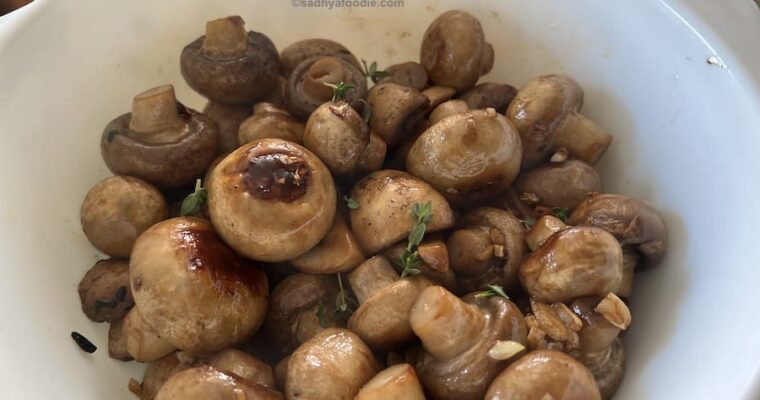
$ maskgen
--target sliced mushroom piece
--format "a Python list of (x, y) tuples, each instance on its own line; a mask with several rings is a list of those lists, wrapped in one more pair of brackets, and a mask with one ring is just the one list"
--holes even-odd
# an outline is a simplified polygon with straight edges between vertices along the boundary
[(538, 198), (538, 204), (548, 207), (560, 207), (572, 210), (591, 193), (596, 193), (602, 190), (601, 180), (593, 167), (580, 160), (569, 160), (561, 163), (553, 163), (532, 169), (521, 174), (516, 180), (514, 185), (518, 192), (535, 194)]
[(455, 205), (462, 205), (485, 199), (508, 188), (519, 172), (522, 149), (519, 136), (510, 122), (503, 116), (491, 109), (486, 110), (475, 110), (449, 117), (433, 125), (420, 136), (409, 151), (406, 163), (408, 171), (430, 183)]
[(546, 350), (531, 351), (513, 363), (498, 375), (494, 380), (485, 396), (486, 400), (544, 399), (563, 400), (600, 400), (601, 396), (593, 377), (587, 368), (571, 357), (561, 352)]
[(420, 179), (401, 171), (383, 170), (367, 176), (357, 183), (352, 190), (351, 197), (361, 206), (350, 211), (351, 228), (360, 245), (367, 253), (372, 254), (408, 236), (414, 224), (412, 216), (412, 207), (416, 204), (432, 203), (432, 217), (427, 226), (427, 232), (431, 233), (446, 229), (454, 224), (453, 212), (444, 198), (432, 187)]
[(133, 306), (134, 302), (129, 285), (129, 261), (121, 259), (108, 259), (96, 262), (79, 283), (78, 290), (83, 311), (88, 318), (96, 322), (116, 322), (122, 319)]
[(464, 93), (458, 96), (457, 98), (466, 102), (470, 109), (479, 109), (494, 108), (499, 114), (504, 114), (507, 108), (517, 93), (517, 89), (512, 86), (507, 84), (491, 83), (481, 83)]
[(209, 102), (202, 112), (213, 121), (217, 123), (219, 130), (219, 134), (217, 148), (217, 154), (223, 154), (231, 152), (239, 146), (238, 133), (241, 123), (251, 116), (252, 110), (250, 104), (238, 105), (226, 105), (221, 103)]
[(137, 239), (130, 263), (130, 280), (135, 303), (150, 325), (165, 339), (181, 350), (196, 353), (211, 353), (242, 342), (254, 334), (262, 323), (268, 306), (268, 287), (266, 275), (251, 261), (239, 256), (219, 238), (209, 222), (198, 218), (180, 217), (157, 224), (146, 231)]
[(290, 76), (291, 72), (302, 62), (315, 57), (330, 56), (342, 59), (347, 62), (358, 70), (362, 70), (362, 66), (353, 54), (344, 46), (334, 41), (326, 39), (313, 38), (301, 40), (293, 43), (281, 51), (279, 56), (280, 62), (280, 71), (283, 76)]
[(237, 138), (239, 145), (243, 145), (247, 143), (261, 139), (269, 138), (286, 140), (295, 143), (302, 144), (305, 126), (302, 122), (295, 118), (286, 110), (275, 104), (269, 103), (257, 103), (254, 107), (254, 114), (241, 123), (237, 132)]
[(113, 257), (129, 257), (135, 240), (142, 232), (152, 225), (168, 217), (168, 206), (164, 197), (159, 190), (149, 183), (137, 178), (126, 176), (113, 176), (100, 181), (88, 191), (80, 210), (80, 221), (85, 235), (94, 247)]
[(385, 141), (387, 145), (392, 147), (401, 142), (404, 137), (426, 113), (429, 105), (429, 99), (417, 89), (393, 83), (381, 83), (373, 87), (368, 93), (367, 102), (372, 110), (369, 120), (369, 124), (373, 132), (377, 134)]
[(519, 91), (507, 110), (506, 115), (515, 125), (521, 136), (524, 152), (523, 167), (531, 167), (546, 161), (558, 148), (563, 147), (574, 157), (592, 165), (598, 161), (610, 145), (612, 137), (594, 122), (579, 113), (583, 100), (583, 90), (577, 82), (569, 77), (561, 75), (546, 75), (535, 78), (529, 82)]
[(220, 236), (239, 253), (252, 259), (269, 262), (289, 261), (305, 253), (320, 242), (332, 226), (336, 210), (336, 190), (331, 176), (325, 165), (312, 153), (299, 145), (279, 139), (261, 139), (242, 146), (225, 158), (214, 170), (209, 187), (209, 215)]
[(557, 232), (565, 228), (566, 224), (556, 217), (551, 215), (544, 215), (538, 219), (528, 232), (525, 235), (525, 241), (531, 251), (534, 251), (542, 245), (553, 235)]
[(335, 219), (331, 228), (320, 243), (306, 253), (292, 260), (291, 264), (299, 270), (308, 273), (328, 273), (347, 272), (363, 262), (365, 258), (353, 234), (340, 214), (336, 214)]
[(141, 362), (151, 362), (167, 355), (175, 351), (176, 347), (166, 339), (161, 337), (153, 327), (146, 320), (137, 307), (133, 307), (127, 314), (122, 321), (122, 334), (126, 343), (127, 352), (135, 360)]
[(621, 246), (614, 237), (603, 229), (593, 227), (577, 226), (564, 229), (556, 233), (537, 249), (528, 255), (520, 266), (519, 277), (523, 287), (530, 295), (549, 303), (570, 301), (578, 297), (592, 295), (601, 295), (619, 290), (623, 276), (623, 259)]
[(288, 399), (331, 400), (350, 400), (355, 398), (361, 387), (373, 377), (378, 371), (379, 367), (371, 351), (363, 341), (355, 334), (345, 329), (328, 328), (322, 331), (308, 341), (302, 344), (291, 356), (288, 365), (285, 389), (285, 394)]
[(478, 297), (474, 294), (467, 295), (461, 300), (440, 286), (431, 286), (422, 291), (415, 302), (410, 313), (410, 321), (412, 329), (421, 340), (424, 349), (419, 355), (416, 364), (416, 369), (423, 386), (431, 397), (442, 400), (455, 399), (459, 400), (482, 399), (492, 380), (511, 361), (507, 360), (496, 360), (488, 356), (488, 352), (498, 341), (511, 340), (524, 345), (526, 341), (526, 325), (522, 314), (512, 302), (500, 296), (486, 297)]
[(452, 10), (444, 13), (437, 17), (429, 26), (423, 36), (420, 53), (421, 64), (428, 72), (432, 84), (454, 87), (459, 92), (465, 91), (474, 86), (480, 76), (490, 71), (493, 64), (493, 49), (485, 40), (485, 35), (479, 20), (467, 12), (458, 10)]
[(312, 112), (323, 103), (331, 100), (333, 95), (333, 89), (325, 84), (337, 84), (341, 82), (351, 86), (346, 92), (344, 100), (354, 107), (358, 107), (362, 104), (358, 99), (364, 99), (367, 95), (367, 83), (363, 72), (349, 63), (339, 58), (328, 56), (305, 59), (292, 71), (288, 78), (286, 89), (286, 100), (289, 111), (298, 118), (307, 119)]
[(124, 114), (111, 121), (104, 129), (101, 140), (101, 154), (109, 170), (117, 175), (128, 175), (143, 179), (162, 188), (176, 188), (192, 182), (198, 177), (202, 175), (215, 156), (219, 134), (217, 125), (209, 117), (187, 108), (177, 102), (172, 85), (157, 86), (134, 97), (131, 113)]
[(304, 146), (320, 158), (335, 176), (349, 176), (357, 173), (359, 162), (370, 141), (370, 131), (362, 116), (345, 101), (331, 101), (324, 103), (311, 113), (307, 121), (303, 137)]
[(401, 363), (382, 370), (363, 386), (355, 398), (355, 400), (387, 400), (392, 399), (415, 400), (425, 400), (424, 394), (414, 369), (411, 365), (405, 363)]
[(387, 68), (388, 75), (378, 83), (395, 83), (419, 90), (423, 90), (427, 86), (428, 80), (428, 74), (425, 68), (421, 64), (414, 62), (403, 62), (405, 63), (395, 64)]
[(207, 400), (211, 399), (226, 400), (238, 400), (242, 399), (261, 400), (284, 400), (282, 394), (251, 382), (236, 375), (218, 370), (210, 366), (201, 366), (184, 370), (173, 375), (164, 383), (156, 396), (155, 400)]
[(595, 226), (606, 230), (615, 236), (624, 247), (633, 247), (640, 253), (643, 259), (637, 267), (637, 271), (653, 267), (660, 263), (665, 254), (667, 246), (667, 231), (665, 223), (657, 211), (642, 201), (637, 199), (621, 195), (609, 194), (591, 194), (573, 211), (568, 220), (568, 224)]
[(110, 322), (108, 334), (108, 353), (110, 358), (123, 361), (130, 361), (134, 358), (129, 353), (127, 349), (127, 344), (125, 335), (123, 333), (123, 319)]
[(464, 113), (470, 110), (470, 108), (467, 103), (462, 100), (449, 100), (441, 104), (432, 110), (428, 118), (431, 124), (434, 124), (450, 116)]
[[(426, 277), (449, 290), (453, 291), (457, 291), (457, 280), (453, 271), (450, 267), (449, 260), (449, 253), (446, 244), (440, 235), (433, 234), (426, 237), (423, 240), (417, 247), (417, 251), (420, 256), (421, 262), (416, 268), (420, 270), (421, 275)], [(396, 243), (385, 250), (382, 253), (387, 259), (392, 260), (398, 265), (402, 253), (409, 243), (405, 240)]]
[(275, 389), (275, 383), (273, 371), (269, 365), (250, 355), (240, 350), (230, 348), (222, 351), (211, 357), (207, 362), (207, 364), (220, 371), (232, 373), (251, 382), (273, 390)]
[(184, 47), (180, 57), (181, 72), (188, 85), (203, 96), (215, 102), (233, 105), (250, 105), (268, 95), (276, 85), (278, 73), (278, 53), (272, 41), (264, 34), (252, 31), (246, 32), (244, 20), (237, 15), (210, 21), (206, 24), (206, 34)]

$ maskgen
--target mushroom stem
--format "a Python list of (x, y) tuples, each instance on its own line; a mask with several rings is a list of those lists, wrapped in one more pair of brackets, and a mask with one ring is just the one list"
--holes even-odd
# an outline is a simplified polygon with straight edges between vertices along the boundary
[(332, 88), (324, 84), (327, 83), (335, 84), (343, 80), (345, 75), (342, 64), (338, 59), (331, 57), (322, 57), (314, 62), (305, 73), (303, 83), (303, 92), (312, 98), (327, 101), (332, 97)]
[(558, 148), (565, 147), (570, 154), (587, 163), (593, 165), (598, 161), (608, 148), (612, 140), (612, 136), (591, 120), (576, 112), (569, 112), (561, 125), (558, 129), (555, 144)]
[(206, 35), (200, 50), (206, 55), (222, 57), (240, 57), (244, 55), (247, 49), (247, 33), (245, 29), (245, 24), (242, 18), (238, 16), (232, 16), (209, 21), (206, 25)]
[(425, 349), (436, 358), (440, 360), (450, 359), (473, 347), (478, 340), (486, 325), (485, 317), (478, 311), (476, 307), (466, 303), (442, 287), (438, 286), (431, 286), (422, 291), (415, 302), (410, 312), (410, 324), (415, 334), (420, 338)]
[(399, 276), (388, 260), (381, 256), (374, 256), (354, 269), (348, 276), (349, 283), (356, 296), (359, 303), (362, 304), (376, 292), (388, 286), (399, 279)]
[(491, 266), (491, 260), (494, 254), (494, 250), (489, 233), (485, 229), (470, 228), (466, 228), (455, 231), (448, 239), (447, 244), (449, 251), (451, 267), (456, 271), (461, 273), (473, 275), (478, 275), (485, 272)]
[(178, 113), (177, 103), (174, 89), (172, 85), (163, 85), (148, 90), (139, 94), (133, 98), (132, 112), (129, 127), (137, 137), (139, 139), (152, 143), (165, 143), (167, 140), (166, 133), (178, 130), (177, 128), (183, 124), (183, 122)]
[(566, 224), (559, 219), (551, 215), (545, 215), (538, 219), (531, 229), (525, 234), (525, 240), (531, 251), (535, 250), (548, 240), (555, 233), (566, 227)]

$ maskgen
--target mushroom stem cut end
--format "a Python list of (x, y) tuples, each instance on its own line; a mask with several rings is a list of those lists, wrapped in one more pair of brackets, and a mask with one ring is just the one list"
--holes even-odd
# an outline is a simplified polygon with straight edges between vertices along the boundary
[(172, 85), (168, 84), (152, 88), (137, 95), (133, 99), (131, 118), (129, 128), (143, 140), (153, 143), (160, 141), (160, 137), (159, 133), (176, 130), (183, 122), (180, 117), (178, 111), (176, 98), (174, 89)]
[(337, 58), (329, 57), (322, 57), (313, 63), (306, 72), (303, 83), (303, 91), (310, 96), (316, 99), (327, 101), (331, 98), (333, 89), (325, 84), (327, 83), (334, 84), (344, 80), (345, 75), (342, 64)]
[(211, 56), (232, 57), (238, 57), (245, 54), (247, 47), (247, 34), (245, 28), (245, 24), (242, 18), (238, 16), (230, 16), (224, 18), (208, 21), (206, 25), (206, 35), (202, 45), (201, 50), (204, 54)]

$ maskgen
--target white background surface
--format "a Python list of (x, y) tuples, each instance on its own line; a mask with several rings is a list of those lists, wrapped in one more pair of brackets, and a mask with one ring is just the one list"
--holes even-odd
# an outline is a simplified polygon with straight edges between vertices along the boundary
[[(219, 2), (178, 0), (114, 2), (93, 0), (59, 1), (39, 0), (0, 23), (0, 179), (3, 184), (0, 199), (0, 361), (0, 398), (91, 399), (130, 399), (126, 386), (129, 377), (140, 378), (140, 369), (107, 359), (106, 325), (89, 323), (80, 311), (75, 285), (98, 256), (80, 232), (78, 208), (88, 188), (108, 173), (99, 156), (99, 136), (107, 121), (129, 109), (132, 95), (156, 85), (173, 82), (180, 100), (200, 109), (204, 102), (189, 90), (179, 74), (178, 58), (181, 47), (203, 33), (205, 20), (232, 14), (241, 14), (251, 29), (267, 33), (280, 49), (296, 39), (314, 36), (336, 39), (367, 60), (377, 60), (381, 65), (417, 59), (419, 40), (428, 23), (440, 12), (458, 6), (479, 16), (496, 51), (496, 65), (488, 78), (520, 86), (533, 75), (558, 71), (576, 77), (587, 91), (584, 112), (610, 131), (616, 140), (600, 166), (607, 191), (639, 196), (656, 205), (666, 217), (671, 237), (670, 255), (657, 271), (636, 277), (633, 325), (625, 340), (629, 351), (628, 373), (618, 399), (756, 399), (760, 356), (760, 295), (757, 250), (758, 246), (760, 161), (760, 12), (752, 0), (712, 1), (495, 0), (482, 2), (411, 0), (401, 9), (316, 10), (291, 8), (289, 1), (231, 1)], [(93, 356), (82, 353), (68, 336), (71, 330), (81, 331), (101, 348)], [(707, 57), (718, 56), (728, 68), (707, 64)]]

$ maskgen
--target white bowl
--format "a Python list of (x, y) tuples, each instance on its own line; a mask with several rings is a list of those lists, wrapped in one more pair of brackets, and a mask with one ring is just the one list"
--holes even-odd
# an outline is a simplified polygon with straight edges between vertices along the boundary
[[(671, 240), (667, 259), (657, 270), (637, 276), (633, 306), (634, 323), (625, 340), (629, 356), (628, 371), (618, 397), (624, 399), (757, 399), (760, 367), (760, 317), (757, 229), (760, 224), (760, 51), (760, 12), (752, 1), (673, 0), (624, 2), (584, 0), (495, 0), (486, 2), (407, 0), (404, 8), (313, 9), (292, 7), (289, 1), (240, 0), (219, 2), (178, 0), (114, 2), (97, 0), (65, 1), (40, 0), (0, 21), (0, 116), (2, 193), (0, 197), (0, 316), (0, 390), (2, 398), (89, 399), (131, 399), (125, 387), (130, 377), (140, 378), (140, 367), (111, 360), (107, 357), (106, 325), (90, 323), (81, 312), (75, 287), (82, 275), (100, 255), (88, 244), (79, 227), (79, 206), (89, 186), (109, 174), (99, 156), (100, 131), (111, 118), (129, 109), (133, 94), (163, 83), (174, 83), (180, 100), (199, 109), (204, 102), (187, 87), (179, 73), (178, 54), (184, 45), (203, 33), (205, 20), (232, 14), (242, 14), (251, 29), (267, 33), (280, 48), (300, 38), (317, 36), (338, 39), (363, 58), (384, 64), (417, 59), (420, 37), (430, 21), (443, 10), (459, 7), (478, 15), (496, 52), (496, 64), (488, 79), (519, 86), (532, 76), (554, 71), (577, 77), (587, 93), (584, 112), (614, 133), (614, 144), (600, 165), (606, 190), (640, 197), (657, 206), (667, 219)], [(101, 348), (93, 355), (82, 353), (68, 336), (72, 330), (81, 331)]]

